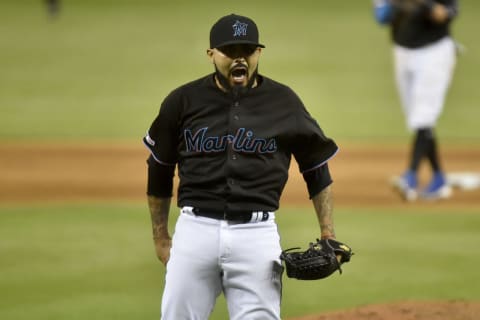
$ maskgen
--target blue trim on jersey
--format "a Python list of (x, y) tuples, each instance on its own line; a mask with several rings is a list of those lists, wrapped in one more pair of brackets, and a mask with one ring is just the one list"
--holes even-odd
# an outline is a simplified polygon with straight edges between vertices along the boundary
[(144, 144), (150, 152), (155, 161), (162, 165), (169, 166), (174, 166), (177, 164), (173, 163), (167, 163), (162, 161), (157, 158), (151, 145), (146, 138), (143, 138), (143, 142)]
[(339, 150), (339, 148), (337, 148), (337, 149), (329, 158), (322, 162), (316, 165), (311, 168), (305, 170), (300, 173), (304, 174), (311, 171), (315, 170), (324, 165), (331, 159), (336, 155)]

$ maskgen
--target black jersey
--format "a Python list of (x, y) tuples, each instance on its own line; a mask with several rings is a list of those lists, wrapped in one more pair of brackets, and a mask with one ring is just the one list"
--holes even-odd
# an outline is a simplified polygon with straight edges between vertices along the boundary
[(413, 13), (408, 14), (399, 10), (395, 10), (392, 22), (392, 38), (395, 43), (401, 46), (409, 48), (418, 48), (430, 44), (450, 35), (450, 23), (452, 19), (457, 13), (458, 7), (457, 0), (434, 0), (434, 2), (445, 5), (448, 9), (450, 18), (447, 23), (439, 24), (432, 21), (429, 17), (429, 9), (426, 7)]
[(302, 172), (312, 170), (326, 163), (337, 151), (337, 147), (333, 140), (326, 137), (317, 123), (309, 114), (296, 94), (288, 87), (266, 77), (258, 76), (259, 85), (236, 98), (232, 93), (225, 93), (216, 86), (213, 75), (209, 75), (180, 87), (169, 94), (162, 103), (159, 114), (152, 124), (144, 141), (158, 163), (169, 165), (178, 165), (178, 173), (180, 180), (178, 191), (178, 207), (189, 206), (227, 212), (252, 211), (273, 211), (279, 208), (279, 199), (288, 177), (288, 171), (292, 153), (296, 159)]

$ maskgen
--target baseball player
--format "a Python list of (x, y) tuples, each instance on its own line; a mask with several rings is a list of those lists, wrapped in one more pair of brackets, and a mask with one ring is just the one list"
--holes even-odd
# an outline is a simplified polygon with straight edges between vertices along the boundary
[[(379, 23), (391, 25), (391, 35), (394, 45), (393, 53), (394, 57), (396, 81), (408, 129), (414, 132), (414, 136), (408, 168), (402, 176), (394, 180), (394, 186), (406, 200), (412, 201), (420, 197), (427, 199), (435, 199), (448, 198), (452, 192), (441, 166), (437, 148), (437, 140), (434, 130), (444, 105), (444, 101), (450, 84), (456, 62), (455, 45), (450, 35), (450, 24), (457, 14), (458, 4), (456, 0), (374, 0), (375, 18)], [(432, 178), (428, 186), (419, 192), (417, 175), (420, 163), (423, 159), (427, 159), (432, 171)]]
[[(152, 221), (154, 242), (157, 256), (166, 266), (166, 276), (161, 308), (162, 320), (208, 319), (219, 294), (223, 293), (227, 302), (230, 319), (280, 319), (281, 281), (283, 267), (280, 260), (281, 250), (275, 215), (287, 178), (292, 155), (294, 156), (305, 179), (308, 192), (317, 215), (322, 239), (335, 239), (332, 214), (331, 186), (332, 181), (327, 163), (337, 153), (337, 146), (333, 140), (326, 137), (317, 123), (309, 114), (299, 98), (290, 88), (258, 73), (258, 64), (264, 46), (259, 41), (259, 33), (255, 22), (248, 17), (232, 14), (219, 18), (210, 30), (210, 46), (207, 50), (208, 59), (214, 66), (214, 72), (177, 88), (165, 98), (156, 117), (143, 140), (149, 150), (147, 195)], [(177, 204), (181, 210), (171, 240), (167, 226), (172, 192), (172, 183), (175, 167), (179, 177)]]

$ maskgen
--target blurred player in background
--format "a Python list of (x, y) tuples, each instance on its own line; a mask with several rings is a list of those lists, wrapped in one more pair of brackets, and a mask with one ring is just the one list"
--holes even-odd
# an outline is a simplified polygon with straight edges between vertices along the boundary
[(47, 8), (47, 13), (49, 18), (52, 19), (57, 18), (58, 14), (59, 16), (60, 8), (60, 0), (44, 0), (45, 4)]
[[(452, 191), (446, 180), (445, 174), (441, 166), (437, 146), (437, 140), (434, 130), (438, 119), (443, 109), (445, 99), (453, 74), (456, 61), (455, 44), (450, 35), (450, 25), (453, 19), (457, 16), (458, 6), (457, 0), (373, 0), (376, 21), (383, 25), (389, 25), (391, 29), (391, 35), (394, 46), (393, 50), (396, 82), (406, 120), (407, 127), (414, 135), (408, 167), (404, 174), (393, 181), (394, 186), (407, 201), (412, 201), (420, 197), (426, 199), (438, 199), (450, 197)], [(419, 192), (418, 187), (418, 170), (422, 159), (427, 159), (432, 171), (432, 178), (428, 186)]]

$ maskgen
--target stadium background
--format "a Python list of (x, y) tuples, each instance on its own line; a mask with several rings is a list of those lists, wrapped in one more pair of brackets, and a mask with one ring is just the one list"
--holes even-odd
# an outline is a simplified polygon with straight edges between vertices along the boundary
[[(339, 237), (358, 252), (343, 274), (318, 282), (284, 281), (283, 314), (286, 318), (403, 301), (457, 301), (477, 306), (480, 297), (477, 267), (480, 258), (474, 246), (480, 241), (480, 191), (456, 190), (453, 199), (438, 203), (404, 204), (389, 190), (388, 179), (402, 169), (409, 136), (405, 128), (393, 81), (388, 31), (374, 24), (369, 0), (284, 1), (106, 1), (63, 0), (59, 17), (50, 20), (42, 0), (0, 1), (0, 257), (1, 319), (84, 319), (105, 319), (158, 318), (164, 268), (155, 259), (150, 233), (150, 224), (144, 194), (146, 152), (140, 143), (164, 96), (175, 87), (212, 71), (205, 54), (210, 26), (218, 17), (232, 12), (252, 16), (259, 26), (262, 42), (266, 44), (260, 63), (260, 73), (292, 86), (328, 134), (337, 140), (342, 150), (332, 164), (335, 182), (336, 223)], [(479, 92), (476, 79), (480, 71), (480, 42), (478, 38), (480, 5), (474, 0), (461, 0), (461, 14), (453, 26), (455, 38), (467, 48), (459, 58), (452, 87), (438, 129), (447, 170), (480, 172)], [(318, 231), (311, 207), (294, 166), (277, 219), (285, 248), (312, 241)], [(221, 298), (211, 319), (227, 319), (225, 303)]]

